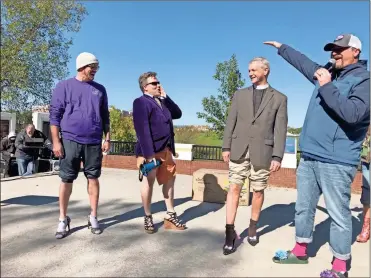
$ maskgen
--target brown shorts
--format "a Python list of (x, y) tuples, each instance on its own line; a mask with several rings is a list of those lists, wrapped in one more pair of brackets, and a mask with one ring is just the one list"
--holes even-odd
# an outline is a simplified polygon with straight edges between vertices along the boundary
[[(173, 159), (171, 150), (167, 148), (162, 151), (158, 153), (155, 154), (155, 158), (161, 160), (162, 164), (154, 170), (156, 170), (156, 178), (159, 185), (163, 185), (164, 184), (173, 178), (176, 174), (176, 165)], [(138, 170), (144, 159), (143, 157), (142, 157), (138, 157), (137, 160), (137, 164)]]

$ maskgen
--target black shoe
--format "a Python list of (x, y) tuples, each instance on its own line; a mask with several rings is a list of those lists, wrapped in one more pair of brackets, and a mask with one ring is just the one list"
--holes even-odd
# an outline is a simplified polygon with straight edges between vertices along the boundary
[(236, 231), (234, 229), (234, 225), (232, 224), (227, 224), (226, 227), (226, 234), (225, 243), (223, 247), (223, 253), (224, 255), (228, 255), (233, 253), (236, 251), (235, 242), (235, 241), (237, 237)]

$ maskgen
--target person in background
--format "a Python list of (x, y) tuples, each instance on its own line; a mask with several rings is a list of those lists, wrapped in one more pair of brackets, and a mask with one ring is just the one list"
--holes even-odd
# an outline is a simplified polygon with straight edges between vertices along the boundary
[(239, 90), (234, 93), (224, 132), (222, 150), (223, 160), (229, 164), (229, 189), (227, 197), (226, 234), (223, 254), (228, 255), (235, 251), (235, 240), (237, 236), (234, 227), (241, 189), (247, 177), (250, 181), (253, 193), (250, 224), (248, 230), (248, 242), (254, 247), (259, 241), (257, 227), (264, 199), (264, 192), (267, 187), (270, 174), (280, 169), (284, 153), (287, 131), (288, 116), (287, 111), (287, 96), (273, 88), (268, 82), (268, 77), (270, 73), (270, 65), (268, 60), (262, 57), (256, 57), (249, 62), (249, 76), (253, 86)]
[(15, 132), (10, 132), (8, 135), (1, 140), (0, 149), (2, 157), (5, 163), (4, 168), (4, 172), (3, 177), (9, 177), (9, 170), (11, 157), (14, 157), (16, 149), (15, 144), (16, 135)]
[[(77, 75), (73, 77), (58, 83), (52, 95), (50, 110), (50, 125), (53, 144), (53, 151), (55, 156), (60, 158), (60, 168), (59, 175), (61, 179), (59, 194), (59, 207), (60, 209), (59, 220), (55, 236), (58, 240), (68, 235), (70, 228), (70, 218), (67, 214), (68, 203), (72, 192), (72, 186), (78, 175), (82, 162), (84, 174), (87, 179), (87, 186), (90, 202), (91, 211), (88, 217), (88, 226), (93, 234), (100, 234), (102, 231), (98, 222), (97, 215), (100, 185), (99, 184), (99, 178), (101, 174), (103, 152), (107, 152), (110, 148), (110, 117), (108, 107), (108, 99), (106, 90), (104, 86), (94, 81), (95, 76), (99, 68), (99, 60), (91, 53), (83, 52), (76, 57), (76, 65)], [(104, 144), (101, 143), (104, 134)]]
[(144, 219), (144, 230), (148, 233), (154, 233), (155, 231), (151, 210), (151, 201), (154, 183), (157, 177), (158, 184), (162, 186), (162, 190), (166, 205), (167, 211), (164, 221), (164, 228), (169, 229), (183, 230), (187, 227), (179, 219), (174, 209), (174, 187), (176, 172), (176, 165), (172, 156), (176, 155), (175, 150), (175, 146), (173, 124), (173, 119), (179, 119), (182, 115), (182, 111), (165, 92), (159, 81), (155, 72), (148, 72), (142, 74), (139, 78), (139, 85), (143, 94), (134, 100), (133, 105), (133, 118), (134, 126), (137, 136), (137, 142), (135, 150), (137, 158), (137, 166), (139, 167), (143, 163), (159, 160), (163, 163), (149, 172), (148, 176), (143, 178), (143, 184), (141, 190), (141, 195), (145, 214)]
[(19, 176), (26, 176), (34, 174), (36, 169), (36, 162), (39, 156), (40, 148), (32, 146), (36, 140), (34, 139), (42, 139), (43, 143), (39, 145), (41, 146), (43, 144), (45, 146), (51, 148), (52, 144), (48, 138), (40, 131), (35, 129), (35, 126), (32, 124), (28, 124), (24, 130), (20, 131), (16, 137), (15, 144), (16, 150), (15, 155), (18, 167), (18, 172)]
[(370, 165), (370, 126), (369, 128), (366, 137), (363, 143), (363, 146), (361, 156), (362, 172), (363, 176), (362, 185), (362, 190), (361, 197), (360, 201), (363, 206), (363, 215), (364, 217), (362, 230), (358, 236), (357, 235), (356, 241), (362, 243), (366, 243), (370, 238), (370, 173), (369, 169)]
[(297, 171), (297, 200), (295, 210), (295, 247), (290, 251), (278, 250), (273, 258), (274, 263), (285, 264), (308, 264), (307, 246), (313, 241), (313, 230), (317, 203), (322, 193), (331, 220), (329, 245), (334, 257), (331, 269), (326, 269), (320, 273), (320, 277), (348, 277), (346, 263), (351, 257), (352, 231), (352, 217), (350, 208), (351, 188), (360, 160), (360, 155), (363, 141), (370, 123), (370, 75), (367, 69), (367, 62), (360, 59), (362, 44), (359, 38), (352, 34), (343, 34), (336, 37), (334, 41), (324, 45), (324, 51), (330, 52), (330, 57), (336, 61), (331, 69), (327, 69), (319, 65), (300, 52), (287, 45), (274, 41), (268, 41), (264, 43), (278, 49), (278, 54), (305, 76), (315, 87), (310, 100), (300, 138), (301, 157)]

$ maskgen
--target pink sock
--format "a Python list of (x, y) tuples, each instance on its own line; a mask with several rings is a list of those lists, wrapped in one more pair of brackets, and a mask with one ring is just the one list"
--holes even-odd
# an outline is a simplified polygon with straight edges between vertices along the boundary
[(337, 258), (336, 257), (333, 263), (332, 269), (335, 271), (340, 272), (346, 272), (346, 262), (345, 260), (341, 260)]
[(293, 250), (292, 249), (292, 253), (297, 257), (300, 256), (306, 256), (306, 253), (308, 244), (306, 243), (296, 243), (296, 244)]

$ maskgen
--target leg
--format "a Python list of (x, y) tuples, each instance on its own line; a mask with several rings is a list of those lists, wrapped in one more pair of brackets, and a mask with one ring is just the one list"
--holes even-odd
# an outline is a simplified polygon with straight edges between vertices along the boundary
[(93, 234), (101, 234), (102, 232), (99, 225), (97, 217), (97, 212), (98, 208), (100, 187), (99, 178), (101, 176), (102, 160), (103, 156), (101, 146), (100, 144), (96, 144), (92, 145), (82, 145), (82, 159), (84, 167), (84, 174), (87, 179), (88, 183), (88, 192), (91, 210), (90, 214), (88, 217), (88, 227)]
[(162, 164), (157, 170), (157, 179), (158, 183), (163, 185), (162, 189), (165, 202), (167, 210), (164, 221), (164, 229), (186, 230), (186, 225), (181, 222), (176, 213), (174, 209), (174, 187), (176, 176), (176, 165), (172, 157), (172, 152), (168, 149), (166, 149), (162, 152), (156, 154), (156, 158), (161, 160)]
[(250, 178), (251, 186), (253, 190), (252, 207), (251, 215), (250, 224), (248, 231), (248, 236), (247, 241), (254, 247), (259, 241), (256, 230), (257, 230), (257, 223), (259, 219), (262, 207), (264, 200), (264, 191), (268, 185), (268, 181), (270, 174), (269, 170), (264, 168), (251, 166), (251, 174)]
[(229, 188), (227, 196), (226, 207), (226, 232), (225, 243), (223, 247), (223, 254), (228, 255), (236, 251), (235, 245), (235, 241), (237, 237), (234, 227), (235, 218), (237, 213), (241, 189), (250, 173), (250, 162), (246, 159), (236, 161), (229, 161)]
[(363, 206), (363, 217), (364, 215), (362, 231), (360, 233), (357, 237), (357, 242), (366, 243), (370, 238), (370, 182), (369, 184), (370, 175), (369, 168), (370, 164), (368, 163), (362, 163), (362, 171), (363, 177), (362, 186), (361, 203)]
[[(68, 234), (70, 226), (70, 219), (67, 215), (67, 211), (68, 205), (72, 190), (73, 181), (77, 178), (80, 165), (79, 147), (77, 143), (72, 141), (67, 140), (63, 140), (64, 156), (60, 162), (60, 170), (59, 175), (61, 179), (61, 183), (59, 189), (59, 207), (60, 211), (59, 222), (56, 234), (56, 238), (59, 239), (64, 238)], [(65, 230), (68, 226), (68, 231)]]
[(247, 159), (243, 159), (238, 161), (229, 161), (229, 188), (227, 196), (226, 205), (226, 225), (234, 225), (235, 219), (237, 212), (241, 190), (247, 178), (250, 174), (250, 163)]
[(19, 176), (23, 176), (26, 172), (27, 167), (26, 160), (22, 158), (18, 158), (16, 159), (18, 168), (18, 174)]
[(96, 217), (97, 217), (98, 202), (99, 200), (100, 187), (99, 180), (97, 179), (92, 178), (88, 178), (88, 190), (90, 205), (91, 207), (91, 211), (90, 215)]
[[(156, 178), (156, 175), (158, 168), (153, 169), (148, 175), (143, 177), (141, 189), (140, 188), (141, 197), (145, 215), (144, 218), (144, 229), (147, 233), (151, 234), (155, 232), (152, 215), (151, 212), (151, 202), (154, 182)], [(137, 160), (137, 166), (139, 170), (140, 165), (146, 160), (142, 157), (138, 157)]]
[(144, 218), (144, 228), (146, 232), (151, 234), (155, 232), (152, 215), (151, 212), (151, 204), (153, 189), (154, 181), (155, 183), (157, 169), (153, 169), (146, 177), (143, 177), (142, 185), (140, 190), (142, 202), (144, 210), (145, 215)]
[(295, 209), (295, 234), (296, 244), (293, 250), (286, 252), (278, 251), (273, 259), (274, 262), (284, 264), (304, 264), (308, 263), (308, 258), (306, 252), (307, 245), (312, 242), (312, 238), (316, 208), (320, 196), (322, 192), (317, 181), (314, 165), (316, 161), (309, 159), (301, 158), (297, 171), (296, 179), (297, 185), (297, 199)]
[(35, 162), (33, 159), (32, 160), (28, 160), (27, 162), (26, 173), (25, 172), (24, 176), (28, 176), (34, 174)]
[(316, 166), (316, 172), (319, 173), (319, 177), (327, 210), (331, 219), (330, 232), (330, 248), (335, 258), (333, 265), (333, 271), (346, 273), (346, 261), (351, 257), (352, 221), (352, 217), (350, 208), (351, 188), (351, 184), (354, 178), (356, 171), (356, 166), (345, 166), (337, 164), (333, 164), (318, 162)]
[(174, 192), (175, 176), (168, 181), (164, 184), (163, 185), (162, 190), (166, 206), (168, 212), (175, 212), (174, 207)]
[(12, 157), (3, 155), (4, 165), (4, 172), (3, 176), (4, 178), (9, 177), (10, 162), (11, 158)]

